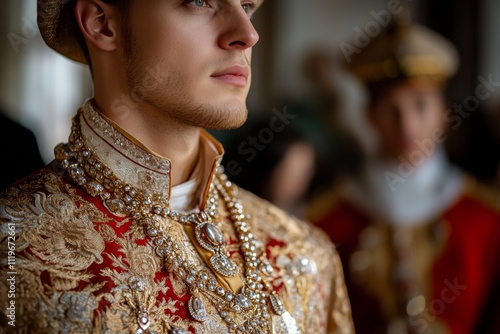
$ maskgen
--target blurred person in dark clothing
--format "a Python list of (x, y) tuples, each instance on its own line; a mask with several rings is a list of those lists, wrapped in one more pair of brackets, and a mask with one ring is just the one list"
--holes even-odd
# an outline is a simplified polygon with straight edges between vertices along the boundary
[(314, 146), (317, 153), (317, 163), (309, 192), (311, 197), (326, 189), (333, 183), (347, 175), (351, 175), (358, 170), (364, 158), (360, 143), (349, 128), (344, 125), (340, 117), (343, 112), (343, 94), (338, 82), (340, 61), (335, 53), (324, 45), (313, 47), (307, 51), (302, 60), (301, 67), (304, 80), (307, 86), (307, 92), (302, 96), (290, 98), (286, 104), (290, 113), (297, 117), (296, 125)]
[(433, 31), (398, 17), (364, 49), (353, 55), (349, 68), (364, 85), (370, 97), (366, 114), (377, 135), (377, 149), (369, 155), (359, 174), (346, 180), (343, 184), (318, 197), (310, 207), (308, 218), (327, 232), (338, 246), (343, 262), (356, 330), (357, 334), (402, 333), (500, 333), (500, 329), (494, 325), (500, 299), (490, 298), (498, 288), (500, 273), (500, 238), (499, 191), (490, 184), (486, 185), (449, 162), (444, 146), (447, 136), (461, 116), (449, 109), (444, 93), (447, 81), (458, 69), (458, 55), (453, 45)]
[(500, 187), (500, 98), (497, 96), (491, 104), (487, 106), (483, 112), (479, 113), (472, 113), (469, 119), (474, 120), (471, 131), (471, 139), (469, 142), (468, 149), (460, 161), (464, 167), (469, 169), (479, 177), (487, 182), (491, 182)]
[(32, 131), (11, 118), (0, 112), (0, 132), (2, 139), (0, 142), (0, 149), (2, 156), (2, 173), (0, 179), (0, 189), (4, 189), (13, 183), (30, 174), (45, 164), (41, 156), (35, 135)]
[(243, 126), (231, 140), (227, 146), (223, 164), (231, 180), (245, 189), (250, 191), (298, 217), (303, 217), (317, 161), (316, 149), (307, 136), (294, 126), (290, 124), (285, 127), (279, 127), (279, 131), (272, 132), (270, 126), (271, 118), (262, 116), (254, 119)]

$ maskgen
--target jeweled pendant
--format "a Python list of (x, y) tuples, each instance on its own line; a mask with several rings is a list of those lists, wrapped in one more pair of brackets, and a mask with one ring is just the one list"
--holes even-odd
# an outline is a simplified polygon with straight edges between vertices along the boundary
[(284, 305), (280, 297), (273, 293), (269, 296), (269, 297), (273, 309), (276, 314), (281, 316), (282, 315), (286, 312)]
[(113, 198), (105, 201), (105, 203), (108, 209), (113, 213), (119, 213), (123, 211), (125, 207), (125, 204), (121, 199), (117, 198)]
[(148, 329), (150, 325), (150, 321), (148, 317), (146, 315), (142, 315), (139, 319), (139, 325), (142, 330), (146, 330)]
[(221, 231), (220, 231), (218, 227), (211, 223), (206, 222), (198, 225), (195, 230), (196, 238), (199, 244), (205, 249), (210, 251), (215, 252), (221, 247), (225, 245), (225, 241)]
[(207, 317), (207, 313), (206, 308), (201, 298), (192, 296), (189, 300), (188, 304), (188, 308), (191, 316), (197, 321), (202, 322), (206, 321)]
[(210, 258), (210, 261), (215, 271), (216, 271), (220, 274), (226, 277), (235, 277), (238, 273), (238, 269), (234, 262), (229, 259), (230, 258), (225, 255), (220, 254), (216, 254)]

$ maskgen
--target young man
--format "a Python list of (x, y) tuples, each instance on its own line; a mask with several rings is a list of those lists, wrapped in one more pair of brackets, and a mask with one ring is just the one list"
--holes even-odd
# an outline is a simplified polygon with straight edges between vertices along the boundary
[(219, 0), (203, 1), (168, 0), (130, 1), (78, 0), (74, 1), (38, 0), (39, 25), (42, 35), (49, 46), (71, 59), (87, 63), (92, 71), (94, 94), (74, 116), (69, 141), (55, 147), (55, 160), (34, 175), (7, 189), (0, 199), (1, 247), (9, 255), (3, 258), (2, 299), (2, 326), (5, 331), (33, 333), (353, 333), (350, 309), (338, 255), (326, 235), (306, 222), (296, 220), (277, 208), (232, 184), (220, 169), (223, 148), (202, 128), (227, 129), (239, 127), (247, 117), (245, 102), (250, 85), (251, 50), (259, 38), (249, 19), (262, 1)]
[(500, 197), (498, 192), (480, 184), (448, 162), (443, 146), (447, 136), (462, 120), (460, 114), (449, 110), (443, 93), (446, 80), (455, 72), (457, 63), (456, 52), (450, 43), (432, 31), (419, 25), (408, 25), (396, 22), (351, 60), (350, 69), (365, 84), (370, 96), (367, 115), (378, 137), (378, 149), (369, 156), (361, 174), (318, 199), (311, 207), (309, 218), (328, 233), (337, 245), (344, 267), (356, 332), (360, 334), (387, 333), (498, 333), (500, 329), (493, 324), (498, 318), (498, 284), (500, 277)]

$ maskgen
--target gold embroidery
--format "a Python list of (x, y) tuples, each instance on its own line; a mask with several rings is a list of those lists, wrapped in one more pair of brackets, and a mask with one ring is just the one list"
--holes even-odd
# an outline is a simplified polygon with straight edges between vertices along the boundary
[[(151, 333), (166, 333), (174, 328), (197, 334), (228, 333), (227, 323), (222, 319), (209, 295), (199, 294), (207, 310), (207, 321), (199, 323), (189, 319), (187, 303), (189, 294), (180, 278), (163, 268), (161, 258), (155, 254), (151, 239), (145, 236), (142, 228), (132, 223), (131, 218), (111, 212), (98, 198), (93, 198), (74, 185), (61, 173), (61, 167), (54, 163), (23, 183), (9, 189), (0, 199), (0, 247), (3, 256), (7, 249), (8, 224), (16, 224), (16, 269), (18, 273), (16, 303), (16, 331), (21, 333), (134, 333), (139, 329)], [(295, 325), (304, 333), (353, 333), (350, 310), (338, 256), (327, 236), (309, 224), (291, 217), (281, 210), (243, 190), (239, 190), (239, 197), (249, 214), (248, 223), (256, 237), (263, 245), (270, 264), (274, 269), (271, 278), (272, 287), (281, 298), (288, 312), (286, 318), (270, 314), (275, 332), (293, 331)], [(109, 134), (104, 126), (98, 134), (113, 136), (115, 144), (127, 154), (115, 162), (124, 176), (129, 175), (139, 183), (151, 181), (151, 175), (143, 177), (144, 168), (134, 164), (133, 158), (158, 171), (153, 178), (168, 183), (169, 179), (158, 175), (169, 170), (169, 165), (159, 159), (149, 156), (125, 142), (115, 133)], [(181, 249), (182, 256), (191, 266), (207, 268), (180, 224), (173, 223), (168, 226), (167, 234)], [(237, 250), (242, 246), (234, 242), (228, 249), (232, 254), (231, 260), (242, 270), (244, 261)], [(226, 240), (237, 240), (234, 228), (223, 219), (220, 226)], [(7, 296), (5, 270), (2, 270), (0, 288), (1, 296)], [(7, 301), (1, 300), (0, 305), (4, 313)], [(246, 317), (231, 312), (230, 317)], [(2, 257), (2, 266), (6, 265), (6, 256)], [(2, 329), (10, 328), (2, 322)]]

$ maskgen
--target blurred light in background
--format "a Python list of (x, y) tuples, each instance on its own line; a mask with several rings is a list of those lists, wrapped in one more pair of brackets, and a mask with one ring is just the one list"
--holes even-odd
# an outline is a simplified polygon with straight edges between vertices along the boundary
[(1, 2), (2, 24), (1, 56), (0, 68), (2, 75), (1, 79), (0, 108), (13, 119), (23, 124), (34, 132), (37, 138), (42, 157), (47, 162), (53, 159), (53, 148), (58, 142), (66, 141), (70, 130), (71, 118), (76, 112), (76, 108), (91, 94), (90, 83), (90, 76), (87, 68), (65, 58), (48, 48), (41, 38), (36, 22), (36, 0), (10, 0)]

